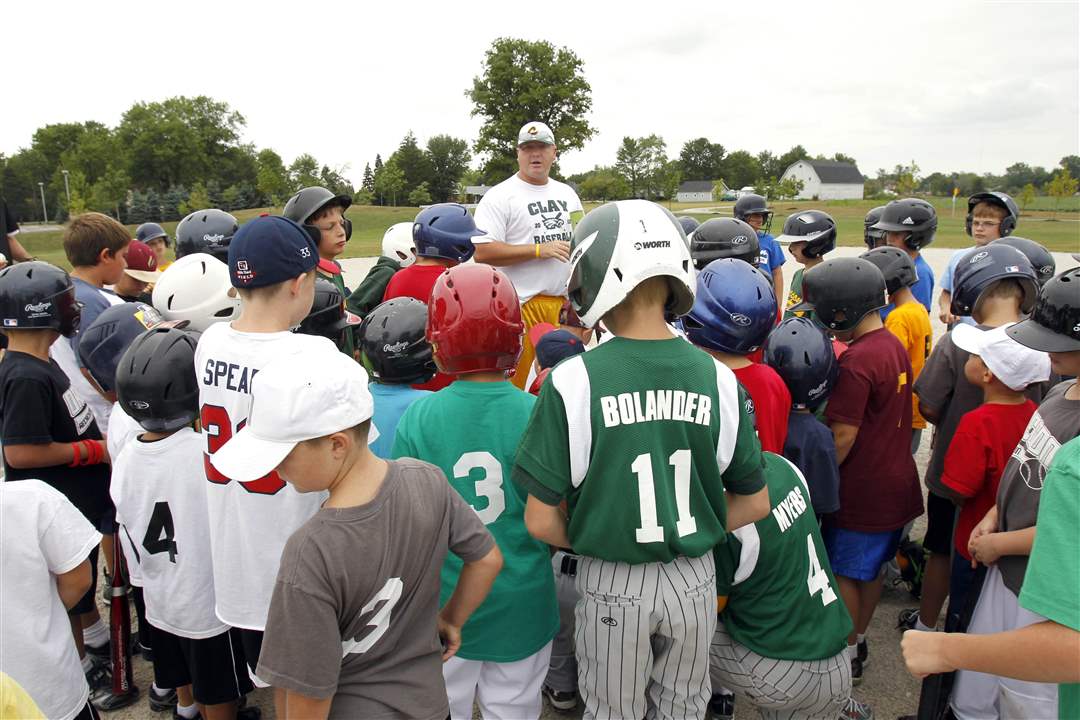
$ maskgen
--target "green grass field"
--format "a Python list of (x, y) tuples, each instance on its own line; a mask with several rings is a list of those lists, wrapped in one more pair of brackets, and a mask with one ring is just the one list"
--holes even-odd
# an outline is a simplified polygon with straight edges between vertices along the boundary
[[(772, 203), (775, 210), (772, 233), (779, 234), (787, 215), (810, 208), (818, 208), (829, 212), (838, 222), (840, 245), (857, 246), (862, 245), (863, 219), (867, 210), (881, 203), (871, 200), (819, 201), (779, 201)], [(379, 254), (382, 234), (393, 223), (411, 220), (417, 212), (417, 208), (355, 206), (347, 212), (355, 227), (344, 257), (361, 257)], [(1016, 234), (1036, 240), (1053, 251), (1080, 252), (1080, 212), (1058, 212), (1054, 218), (1048, 210), (1034, 210), (1023, 214)], [(963, 198), (958, 199), (956, 211), (952, 213), (950, 200), (946, 198), (932, 198), (939, 211), (939, 229), (934, 243), (934, 247), (957, 248), (966, 247), (971, 243), (964, 231), (965, 202)], [(19, 239), (31, 253), (46, 261), (68, 268), (61, 244), (61, 231), (23, 232)], [(701, 221), (713, 217), (730, 216), (732, 203), (671, 203), (670, 207), (677, 215), (691, 209), (714, 208), (719, 212), (709, 214), (687, 213)], [(275, 208), (262, 208), (235, 212), (236, 217), (242, 223), (264, 212), (281, 212)], [(171, 235), (177, 226), (175, 222), (163, 224)], [(586, 209), (592, 209), (597, 203), (586, 203)], [(130, 226), (133, 234), (135, 226)]]

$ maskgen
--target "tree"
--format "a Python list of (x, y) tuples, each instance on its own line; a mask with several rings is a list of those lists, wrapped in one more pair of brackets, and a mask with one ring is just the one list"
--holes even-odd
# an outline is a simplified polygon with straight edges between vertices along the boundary
[(443, 134), (430, 138), (426, 146), (426, 154), (432, 170), (430, 185), (431, 197), (436, 202), (447, 202), (457, 192), (460, 179), (468, 168), (471, 157), (466, 141)]
[(747, 151), (739, 150), (727, 155), (722, 166), (722, 178), (732, 190), (757, 184), (762, 175), (762, 169), (756, 158)]
[(288, 168), (289, 186), (289, 195), (305, 187), (320, 185), (319, 166), (315, 158), (309, 154), (305, 153), (298, 156)]
[(161, 217), (157, 219), (160, 221), (169, 221), (182, 219), (183, 215), (180, 211), (180, 206), (187, 200), (188, 194), (187, 190), (182, 186), (172, 186), (161, 196)]
[(918, 186), (918, 175), (920, 170), (914, 160), (910, 164), (905, 166), (899, 165), (896, 168), (896, 193), (902, 197), (910, 197), (915, 191)]
[(1047, 192), (1051, 197), (1055, 198), (1054, 208), (1055, 214), (1061, 199), (1071, 196), (1076, 193), (1080, 183), (1077, 179), (1072, 177), (1068, 167), (1064, 167), (1055, 173), (1052, 179), (1047, 186)]
[(412, 190), (408, 196), (408, 205), (415, 206), (427, 205), (432, 202), (432, 198), (429, 192), (427, 183), (423, 182)]
[(375, 195), (373, 191), (363, 187), (358, 191), (356, 192), (353, 198), (354, 204), (368, 206), (373, 205), (375, 201)]
[(658, 169), (655, 174), (656, 186), (660, 195), (668, 201), (669, 205), (675, 198), (682, 179), (681, 164), (679, 160), (672, 160), (664, 163)]
[(570, 49), (566, 47), (555, 48), (550, 42), (499, 37), (486, 52), (481, 76), (475, 76), (466, 96), (474, 103), (470, 115), (483, 117), (484, 121), (474, 146), (478, 153), (505, 158), (515, 158), (517, 133), (524, 124), (531, 121), (542, 121), (551, 127), (561, 152), (582, 148), (596, 131), (585, 118), (592, 106), (591, 88), (584, 75), (583, 61)]
[(192, 187), (191, 191), (187, 200), (179, 206), (181, 213), (186, 215), (197, 210), (212, 207), (209, 194), (205, 185), (200, 182), (196, 182)]
[(352, 196), (354, 191), (351, 183), (344, 177), (343, 173), (347, 170), (347, 166), (332, 169), (324, 164), (320, 171), (318, 184), (330, 190), (336, 195), (345, 195)]
[(397, 165), (395, 160), (391, 158), (380, 169), (375, 175), (374, 180), (377, 194), (384, 200), (390, 199), (390, 205), (396, 205), (398, 195), (405, 187), (405, 175)]
[(1059, 166), (1069, 171), (1070, 176), (1074, 178), (1080, 178), (1080, 155), (1070, 155), (1062, 157), (1059, 162)]
[(720, 177), (721, 166), (725, 151), (724, 147), (718, 143), (712, 143), (707, 138), (701, 137), (686, 142), (682, 147), (679, 160), (683, 177), (688, 180), (714, 180)]
[(370, 163), (365, 164), (365, 166), (361, 186), (362, 189), (372, 193), (374, 192), (374, 177)]
[(1019, 162), (1007, 167), (1005, 171), (1004, 181), (1005, 189), (1009, 191), (1014, 191), (1022, 188), (1028, 184), (1034, 184), (1035, 177), (1035, 173), (1032, 167), (1026, 163)]
[(264, 149), (258, 153), (256, 160), (257, 165), (256, 184), (256, 189), (260, 196), (262, 203), (271, 206), (282, 205), (289, 194), (290, 188), (289, 174), (280, 156), (274, 151), (270, 149)]
[[(796, 145), (778, 157), (773, 156), (772, 153), (760, 153), (757, 159), (760, 166), (761, 176), (768, 178), (781, 176), (788, 167), (799, 160), (808, 159), (812, 157), (802, 145)], [(729, 187), (736, 187), (729, 182)]]
[(628, 183), (632, 197), (652, 198), (658, 195), (662, 184), (661, 171), (667, 162), (666, 146), (662, 138), (654, 134), (649, 136), (640, 138), (624, 137), (616, 156), (616, 169)]
[(848, 163), (853, 165), (857, 165), (855, 158), (840, 152), (838, 152), (833, 155), (832, 160), (836, 162), (841, 162)]
[(774, 178), (756, 187), (759, 193), (773, 199), (788, 199), (793, 198), (799, 194), (804, 186), (803, 182), (793, 177), (789, 177), (779, 181)]
[(131, 179), (124, 170), (118, 167), (114, 167), (105, 172), (93, 185), (90, 191), (90, 207), (103, 211), (111, 211), (118, 220), (122, 219), (121, 208), (125, 201), (131, 186)]
[(1032, 183), (1028, 183), (1023, 188), (1020, 194), (1020, 198), (1021, 210), (1026, 210), (1027, 206), (1033, 201), (1036, 195), (1036, 188)]
[(433, 172), (430, 160), (419, 147), (415, 136), (411, 129), (402, 140), (398, 148), (389, 159), (394, 160), (404, 175), (406, 190), (412, 190), (422, 183), (430, 182)]
[(603, 201), (624, 199), (632, 196), (631, 189), (626, 180), (611, 168), (597, 168), (593, 171), (587, 174), (579, 181), (579, 193), (582, 199)]

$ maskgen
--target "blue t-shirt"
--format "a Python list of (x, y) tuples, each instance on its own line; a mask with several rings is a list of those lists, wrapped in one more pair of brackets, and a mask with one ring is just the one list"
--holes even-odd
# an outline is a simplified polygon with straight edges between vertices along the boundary
[(787, 261), (780, 246), (771, 234), (763, 233), (758, 233), (760, 249), (759, 266), (771, 275), (772, 271), (781, 266)]
[(81, 365), (78, 352), (78, 342), (81, 335), (81, 330), (89, 327), (101, 312), (115, 304), (116, 300), (110, 302), (109, 295), (116, 297), (112, 291), (92, 285), (72, 275), (71, 279), (74, 287), (76, 300), (82, 304), (79, 330), (69, 340), (77, 362)]
[[(914, 297), (926, 308), (928, 313), (932, 313), (933, 295), (935, 277), (932, 269), (920, 253), (914, 261), (918, 280), (910, 289)], [(884, 320), (893, 309), (894, 305), (890, 303), (880, 310), (881, 319)]]
[(379, 437), (368, 446), (378, 458), (390, 459), (398, 423), (407, 408), (417, 400), (432, 394), (430, 391), (415, 389), (407, 385), (395, 385), (373, 382), (368, 385), (374, 401), (373, 425), (378, 429)]
[[(953, 289), (953, 277), (960, 260), (962, 256), (970, 250), (974, 249), (979, 246), (972, 245), (971, 247), (955, 251), (950, 257), (944, 276), (940, 279), (940, 285), (942, 290), (952, 293)], [(976, 321), (969, 316), (960, 316), (957, 322), (974, 326), (977, 325)]]
[(801, 471), (807, 482), (814, 512), (820, 515), (834, 512), (839, 509), (839, 472), (832, 430), (811, 413), (792, 411), (789, 415), (787, 436), (782, 454)]

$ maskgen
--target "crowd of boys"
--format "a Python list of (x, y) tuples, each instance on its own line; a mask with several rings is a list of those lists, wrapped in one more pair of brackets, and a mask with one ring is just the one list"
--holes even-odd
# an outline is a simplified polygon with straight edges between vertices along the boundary
[[(71, 273), (31, 260), (0, 270), (0, 319), (9, 345), (0, 364), (0, 439), (3, 445), (3, 671), (43, 716), (80, 720), (130, 701), (110, 694), (108, 635), (95, 603), (98, 553), (120, 542), (136, 600), (139, 650), (154, 662), (149, 706), (184, 719), (258, 718), (243, 697), (255, 687), (272, 687), (279, 717), (472, 718), (537, 718), (545, 698), (558, 711), (584, 706), (585, 717), (726, 718), (754, 710), (769, 718), (872, 718), (872, 709), (851, 696), (870, 658), (865, 634), (881, 595), (884, 572), (925, 503), (914, 456), (927, 423), (933, 427), (922, 605), (900, 617), (908, 663), (919, 674), (957, 672), (938, 703), (958, 718), (1077, 716), (1080, 700), (1079, 681), (1080, 600), (1060, 583), (1080, 584), (1075, 532), (1080, 505), (1080, 389), (1072, 378), (1080, 371), (1080, 270), (1054, 275), (1051, 256), (1031, 240), (993, 241), (1016, 228), (1016, 205), (1000, 192), (973, 196), (967, 224), (976, 246), (956, 253), (940, 302), (952, 329), (933, 345), (929, 317), (935, 280), (919, 250), (933, 242), (937, 219), (930, 203), (904, 198), (870, 212), (862, 256), (828, 259), (837, 242), (836, 223), (819, 209), (794, 213), (774, 239), (765, 198), (741, 198), (732, 217), (684, 224), (658, 205), (635, 199), (604, 204), (578, 219), (566, 252), (536, 248), (534, 258), (565, 265), (565, 298), (520, 291), (512, 275), (472, 257), (492, 234), (460, 204), (438, 204), (386, 232), (380, 261), (351, 293), (337, 261), (352, 233), (348, 196), (306, 187), (283, 210), (242, 224), (218, 209), (193, 212), (176, 229), (174, 263), (165, 256), (173, 241), (158, 224), (129, 231), (103, 214), (78, 215), (64, 230)], [(781, 246), (801, 265), (784, 297)], [(1041, 641), (1063, 661), (1047, 669), (1033, 648)], [(948, 597), (944, 633), (931, 633)], [(516, 250), (486, 247), (489, 259)]]

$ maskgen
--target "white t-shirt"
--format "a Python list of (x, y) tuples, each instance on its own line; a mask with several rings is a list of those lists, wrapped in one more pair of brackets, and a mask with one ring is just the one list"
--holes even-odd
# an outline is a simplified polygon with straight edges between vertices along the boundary
[[(109, 454), (114, 466), (122, 451), (130, 441), (143, 432), (143, 428), (120, 407), (118, 403), (114, 403), (109, 417), (106, 435), (106, 443)], [(133, 563), (129, 554), (127, 563), (128, 575), (128, 580), (131, 585), (142, 588), (143, 584), (138, 563)]]
[(68, 616), (57, 591), (55, 576), (71, 571), (82, 564), (102, 537), (77, 509), (59, 492), (37, 479), (0, 483), (0, 545), (4, 549), (0, 568), (0, 670), (12, 677), (31, 697), (46, 717), (61, 720), (73, 719), (86, 706), (89, 690), (72, 637)]
[[(553, 179), (541, 186), (527, 183), (516, 174), (492, 188), (484, 195), (475, 211), (475, 225), (486, 234), (473, 238), (474, 245), (498, 240), (511, 245), (531, 245), (559, 240), (570, 241), (572, 233), (571, 213), (582, 211), (582, 204), (575, 191), (568, 185)], [(498, 268), (510, 278), (523, 304), (536, 295), (565, 296), (570, 267), (568, 263), (552, 258), (531, 260)]]
[(204, 442), (200, 434), (189, 428), (184, 428), (161, 440), (146, 442), (137, 439), (130, 441), (113, 462), (110, 491), (115, 507), (121, 540), (129, 568), (138, 567), (145, 600), (147, 620), (157, 628), (181, 637), (200, 639), (216, 636), (229, 628), (215, 614), (215, 595), (202, 453)]
[[(275, 473), (243, 485), (222, 476), (206, 459), (204, 463), (217, 616), (233, 627), (263, 631), (282, 550), (291, 534), (317, 512), (327, 493), (299, 493)], [(203, 453), (213, 454), (247, 421), (251, 406), (251, 381), (268, 362), (286, 353), (309, 353), (322, 342), (334, 346), (327, 338), (283, 332), (271, 333), (247, 333), (233, 330), (228, 323), (215, 323), (202, 334), (195, 355), (195, 366), (200, 385)]]
[[(113, 405), (101, 395), (82, 373), (79, 363), (71, 344), (71, 339), (60, 336), (50, 347), (50, 355), (56, 362), (68, 378), (72, 388), (78, 396), (90, 407), (100, 431), (107, 427)], [(104, 299), (111, 305), (119, 304), (124, 302), (121, 298), (110, 292), (100, 292)], [(87, 327), (89, 323), (81, 327)]]

